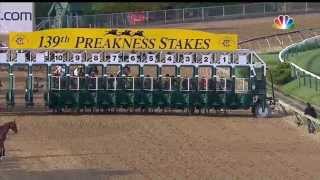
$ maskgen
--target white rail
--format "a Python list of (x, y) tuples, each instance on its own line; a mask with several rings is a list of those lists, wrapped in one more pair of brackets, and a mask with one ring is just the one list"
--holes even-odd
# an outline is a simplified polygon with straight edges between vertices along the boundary
[[(315, 36), (311, 38), (306, 39), (300, 42), (292, 44), (288, 46), (279, 53), (279, 59), (281, 63), (285, 62), (284, 58), (283, 60), (283, 55), (290, 49), (299, 45), (301, 45), (313, 39), (317, 39), (318, 37), (320, 40), (320, 36), (318, 35), (319, 36)], [(317, 79), (320, 80), (320, 76), (317, 75), (302, 68), (295, 64), (291, 62), (289, 62), (289, 64), (300, 71), (301, 71), (306, 74), (312, 76), (312, 77)]]

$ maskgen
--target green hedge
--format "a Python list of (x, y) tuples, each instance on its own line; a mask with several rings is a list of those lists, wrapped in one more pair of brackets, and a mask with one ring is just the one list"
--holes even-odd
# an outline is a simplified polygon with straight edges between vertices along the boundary
[[(274, 66), (271, 70), (270, 68), (270, 70), (272, 74), (273, 80), (273, 82), (277, 85), (283, 85), (289, 82), (294, 79), (291, 76), (291, 71), (290, 64), (288, 63), (279, 63), (275, 65)], [(271, 78), (269, 75), (268, 78), (269, 82), (271, 79)]]

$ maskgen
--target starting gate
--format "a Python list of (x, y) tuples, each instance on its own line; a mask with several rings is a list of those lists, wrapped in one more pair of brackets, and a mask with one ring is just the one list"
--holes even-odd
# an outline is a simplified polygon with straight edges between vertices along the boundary
[[(139, 109), (143, 111), (168, 110), (180, 109), (192, 113), (196, 110), (208, 112), (212, 109), (218, 110), (225, 109), (250, 109), (259, 116), (267, 116), (271, 113), (266, 100), (266, 65), (256, 53), (247, 49), (238, 49), (233, 51), (197, 50), (178, 51), (166, 49), (162, 50), (142, 49), (138, 50), (114, 49), (85, 49), (51, 48), (33, 49), (12, 48), (0, 50), (0, 64), (8, 66), (8, 86), (6, 94), (6, 101), (8, 106), (15, 106), (15, 99), (16, 75), (13, 71), (13, 66), (22, 65), (27, 66), (27, 76), (25, 80), (25, 100), (26, 106), (34, 106), (35, 92), (42, 92), (46, 106), (55, 111), (81, 111), (89, 108), (93, 111), (106, 111), (124, 109), (135, 111)], [(33, 73), (36, 66), (41, 67), (37, 76)], [(39, 85), (39, 79), (43, 79), (46, 84)], [(117, 71), (111, 72), (111, 67), (117, 67)]]

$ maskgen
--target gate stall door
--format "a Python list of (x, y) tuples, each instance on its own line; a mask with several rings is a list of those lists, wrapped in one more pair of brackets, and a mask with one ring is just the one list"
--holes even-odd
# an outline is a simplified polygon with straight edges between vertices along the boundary
[(78, 65), (71, 65), (69, 66), (70, 80), (69, 86), (70, 90), (75, 90), (85, 89), (84, 85), (85, 79), (85, 67), (82, 63), (82, 65), (78, 64), (80, 65), (76, 64)]
[(203, 91), (206, 90), (206, 91), (210, 89), (210, 86), (209, 86), (213, 79), (212, 78), (213, 74), (212, 69), (212, 67), (206, 66), (199, 66), (198, 71), (198, 86), (199, 90)]
[(28, 65), (14, 65), (12, 66), (13, 80), (14, 78), (13, 86), (15, 102), (15, 105), (24, 105), (25, 103), (25, 94), (27, 87), (28, 69)]
[(235, 77), (236, 75), (235, 84), (235, 92), (238, 93), (247, 93), (248, 91), (248, 86), (250, 78), (250, 67), (248, 66), (238, 66), (236, 67), (235, 68)]
[(216, 74), (217, 78), (216, 85), (216, 90), (219, 91), (230, 91), (232, 87), (231, 71), (231, 67), (227, 66), (220, 66), (216, 67)]
[(157, 66), (155, 65), (144, 65), (143, 69), (143, 73), (144, 77), (153, 77), (153, 78), (157, 77)]
[(106, 81), (107, 88), (105, 89), (110, 90), (116, 90), (117, 84), (117, 78), (121, 77), (120, 70), (121, 70), (121, 66), (119, 65), (114, 65), (110, 64), (112, 65), (107, 65), (106, 69), (106, 73), (107, 77), (106, 80), (107, 82)]
[(28, 75), (28, 64), (26, 64), (29, 59), (30, 61), (30, 52), (22, 51), (11, 51), (11, 60), (22, 64), (17, 64), (10, 66), (12, 67), (13, 79), (13, 86), (15, 106), (24, 106), (25, 104), (25, 96), (28, 84), (27, 85)]
[(184, 78), (192, 78), (194, 73), (194, 67), (190, 66), (181, 66), (180, 69), (180, 76)]
[(174, 66), (165, 66), (167, 65), (163, 66), (162, 67), (161, 73), (162, 77), (175, 77), (176, 71), (176, 67)]
[(51, 75), (50, 80), (50, 90), (66, 90), (67, 88), (66, 68), (66, 65), (62, 64), (55, 64), (50, 67), (49, 71)]
[(176, 53), (169, 52), (163, 53), (162, 53), (160, 58), (160, 62), (157, 63), (162, 64), (162, 70), (161, 74), (163, 78), (164, 77), (170, 76), (175, 77), (176, 75), (176, 66), (175, 62), (176, 62), (178, 58)]
[(176, 73), (176, 67), (171, 65), (172, 66), (168, 65), (163, 65), (165, 66), (162, 66), (161, 74), (162, 76), (161, 78), (163, 90), (168, 91), (174, 90), (173, 89), (173, 80), (176, 76), (175, 77)]
[(88, 65), (86, 68), (86, 74), (88, 74), (88, 89), (91, 90), (95, 90), (102, 89), (102, 86), (98, 84), (102, 84), (101, 78), (102, 80), (103, 76), (103, 70), (104, 66), (103, 65), (93, 64), (92, 65)]
[(158, 73), (157, 75), (158, 68), (157, 70), (157, 62), (160, 62), (160, 53), (158, 52), (142, 52), (141, 55), (141, 60), (143, 63), (144, 64), (143, 69), (143, 73), (144, 77), (157, 77)]
[(180, 69), (180, 76), (181, 74), (180, 79), (181, 79), (180, 84), (180, 90), (185, 91), (191, 91), (189, 90), (193, 89), (192, 82), (193, 81), (196, 79), (193, 77), (194, 73), (194, 67), (192, 66), (181, 66)]
[(107, 59), (103, 56), (105, 55), (103, 51), (87, 51), (86, 56), (87, 62), (93, 63), (92, 64), (88, 66), (89, 84), (89, 89), (92, 90), (98, 90), (105, 89), (106, 87), (106, 81), (104, 77), (106, 71), (106, 67), (105, 66), (108, 61), (110, 61), (110, 58)]
[(117, 77), (118, 73), (120, 76), (120, 65), (108, 65), (106, 68), (106, 73), (108, 77)]
[(120, 52), (106, 52), (105, 55), (104, 61), (108, 63), (106, 71), (107, 76), (110, 77), (116, 77), (121, 75), (120, 73), (121, 67), (120, 63), (122, 62), (122, 53)]
[[(33, 65), (32, 70), (32, 87), (33, 99), (34, 105), (43, 107), (45, 104), (44, 100), (43, 99), (43, 95), (48, 91), (47, 86), (48, 88), (47, 79), (48, 69), (47, 65)], [(30, 76), (29, 78), (31, 78)]]
[(142, 82), (143, 84), (143, 89), (148, 91), (152, 91), (156, 88), (157, 89), (161, 88), (159, 86), (160, 84), (157, 78), (158, 74), (158, 67), (157, 62), (161, 61), (160, 60), (160, 53), (158, 52), (142, 52), (141, 55), (141, 60), (144, 65), (142, 68), (143, 70), (143, 75), (144, 77)]
[(127, 65), (122, 69), (124, 69), (123, 72), (125, 75), (132, 77), (139, 78), (140, 76), (140, 66), (138, 65)]

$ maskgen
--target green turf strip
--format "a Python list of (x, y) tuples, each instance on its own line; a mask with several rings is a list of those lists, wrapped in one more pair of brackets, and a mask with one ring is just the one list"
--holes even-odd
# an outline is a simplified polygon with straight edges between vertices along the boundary
[(320, 49), (313, 49), (315, 50), (310, 50), (303, 52), (297, 54), (293, 56), (290, 56), (288, 60), (294, 63), (302, 68), (315, 74), (320, 75)]
[(309, 102), (312, 104), (314, 104), (320, 106), (320, 81), (318, 81), (318, 86), (319, 90), (317, 92), (315, 89), (315, 82), (313, 79), (312, 84), (312, 88), (309, 87), (309, 80), (310, 79), (306, 78), (306, 86), (303, 85), (303, 80), (304, 79), (300, 78), (300, 88), (299, 86), (299, 82), (298, 80), (294, 80), (280, 87), (280, 89), (284, 92), (301, 100), (305, 102)]

